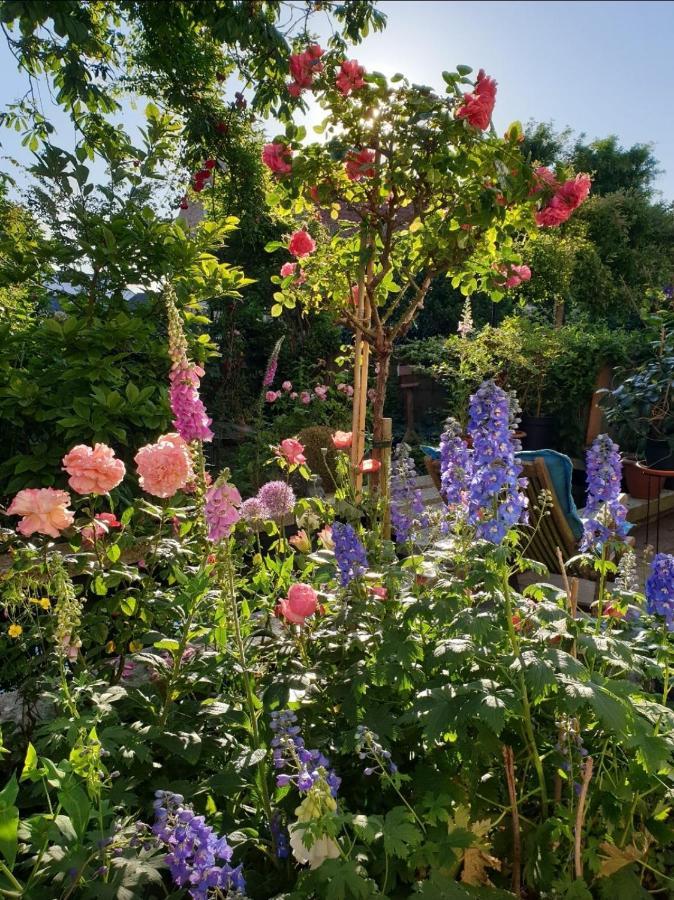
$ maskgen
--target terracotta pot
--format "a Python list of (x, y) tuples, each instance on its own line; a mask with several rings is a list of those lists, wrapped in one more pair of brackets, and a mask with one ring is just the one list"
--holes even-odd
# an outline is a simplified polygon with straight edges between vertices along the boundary
[(637, 499), (648, 499), (652, 500), (657, 499), (663, 487), (664, 479), (649, 476), (642, 471), (637, 465), (635, 460), (629, 459), (623, 460), (623, 468), (627, 492), (633, 497)]

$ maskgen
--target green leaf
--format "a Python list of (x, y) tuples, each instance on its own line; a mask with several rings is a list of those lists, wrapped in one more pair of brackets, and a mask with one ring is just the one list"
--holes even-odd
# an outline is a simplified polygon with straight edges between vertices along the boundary
[(472, 67), (465, 65), (457, 65), (456, 70), (460, 76), (466, 76), (472, 73), (473, 70)]
[(19, 790), (15, 772), (0, 793), (0, 852), (12, 869), (14, 864), (17, 850), (18, 840), (19, 811), (14, 804)]
[(60, 804), (67, 814), (74, 830), (79, 840), (84, 837), (92, 810), (92, 805), (86, 792), (78, 783), (70, 782), (58, 794), (58, 799)]
[(389, 855), (405, 859), (412, 848), (420, 844), (422, 840), (422, 834), (415, 822), (412, 815), (405, 807), (399, 806), (390, 810), (385, 817), (383, 830), (384, 846), (385, 852)]
[(38, 760), (37, 752), (31, 742), (29, 742), (27, 748), (23, 768), (20, 777), (20, 781), (29, 780), (33, 780), (32, 776), (37, 772)]
[(278, 317), (282, 315), (283, 311), (283, 305), (276, 303), (271, 306), (271, 317)]
[(111, 544), (107, 549), (106, 554), (109, 560), (114, 563), (118, 561), (121, 555), (121, 551), (119, 545), (115, 544)]
[(321, 890), (316, 892), (315, 896), (323, 897), (327, 900), (364, 900), (375, 895), (372, 882), (363, 877), (361, 867), (357, 861), (337, 859), (326, 859), (316, 871), (317, 880), (319, 883), (315, 886)]

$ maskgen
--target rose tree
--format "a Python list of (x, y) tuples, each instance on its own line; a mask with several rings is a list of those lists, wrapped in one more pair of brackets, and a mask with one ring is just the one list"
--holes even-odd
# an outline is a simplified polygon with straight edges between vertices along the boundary
[(393, 347), (412, 324), (434, 279), (444, 275), (467, 296), (479, 291), (499, 301), (520, 269), (522, 243), (540, 228), (561, 224), (587, 196), (591, 181), (586, 175), (559, 181), (555, 173), (533, 167), (521, 154), (522, 130), (516, 122), (499, 138), (490, 122), (496, 95), (496, 82), (481, 71), (470, 92), (461, 88), (471, 84), (467, 65), (443, 74), (447, 95), (441, 96), (429, 87), (412, 85), (400, 74), (388, 80), (378, 73), (366, 74), (356, 61), (333, 60), (315, 45), (294, 57), (289, 88), (294, 97), (313, 90), (328, 115), (316, 131), (325, 135), (324, 143), (304, 143), (305, 129), (288, 123), (284, 135), (265, 147), (262, 158), (277, 179), (270, 200), (297, 228), (287, 244), (273, 243), (267, 249), (286, 248), (299, 264), (280, 273), (272, 314), (278, 316), (287, 308), (332, 308), (356, 334), (356, 396), (354, 400), (354, 436), (359, 435), (353, 462), (362, 451), (363, 409), (358, 407), (366, 388), (358, 389), (359, 367), (366, 373), (370, 348), (377, 364), (373, 412), (375, 451), (381, 441), (385, 395)]

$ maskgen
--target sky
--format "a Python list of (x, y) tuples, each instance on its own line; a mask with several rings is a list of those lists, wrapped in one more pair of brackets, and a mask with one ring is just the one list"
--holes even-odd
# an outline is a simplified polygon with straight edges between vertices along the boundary
[[(372, 34), (350, 54), (367, 68), (389, 75), (401, 70), (412, 81), (444, 89), (441, 72), (461, 64), (484, 69), (499, 82), (494, 121), (499, 132), (513, 120), (553, 121), (559, 129), (568, 126), (592, 139), (615, 133), (624, 146), (651, 142), (663, 173), (655, 183), (664, 200), (674, 203), (674, 116), (671, 109), (674, 92), (674, 1), (642, 2), (539, 0), (473, 2), (469, 0), (383, 0), (379, 5), (389, 18), (385, 32)], [(0, 45), (0, 109), (26, 89), (3, 40)], [(0, 129), (1, 153), (26, 159), (30, 156), (20, 148), (19, 136)], [(67, 147), (74, 135), (64, 116), (56, 116), (57, 143)], [(126, 122), (140, 121), (140, 111), (125, 110)]]

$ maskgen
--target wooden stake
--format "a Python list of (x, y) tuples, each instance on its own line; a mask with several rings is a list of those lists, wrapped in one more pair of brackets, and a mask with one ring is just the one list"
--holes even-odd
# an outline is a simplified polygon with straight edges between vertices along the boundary
[(391, 444), (392, 440), (392, 418), (384, 418), (382, 425), (382, 443), (386, 442), (386, 446), (380, 448), (381, 458), (381, 465), (379, 485), (380, 499), (382, 503), (384, 512), (382, 527), (382, 535), (385, 540), (390, 540), (391, 536), (390, 503)]

